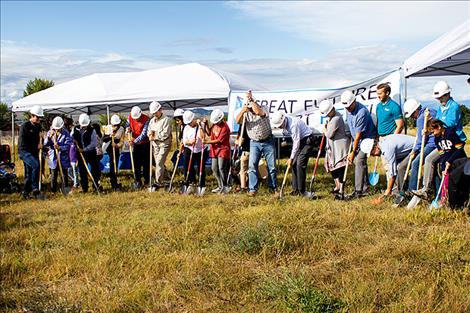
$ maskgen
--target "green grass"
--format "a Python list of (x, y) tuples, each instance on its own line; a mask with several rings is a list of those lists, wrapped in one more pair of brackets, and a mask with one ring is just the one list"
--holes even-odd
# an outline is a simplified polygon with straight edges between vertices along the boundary
[[(0, 311), (13, 312), (332, 312), (469, 312), (470, 306), (470, 217), (462, 212), (445, 210), (429, 213), (424, 205), (412, 211), (401, 208), (395, 209), (388, 203), (372, 206), (373, 196), (349, 202), (336, 202), (328, 192), (332, 186), (331, 178), (321, 167), (315, 183), (321, 199), (312, 201), (290, 196), (281, 201), (268, 194), (264, 185), (258, 197), (250, 198), (245, 195), (215, 195), (207, 193), (204, 197), (182, 196), (161, 190), (154, 193), (143, 191), (97, 195), (76, 193), (66, 198), (59, 194), (50, 196), (44, 201), (36, 200), (22, 201), (18, 195), (0, 195)], [(382, 174), (379, 190), (384, 187), (385, 179)], [(103, 177), (104, 186), (108, 188), (108, 179)], [(127, 173), (125, 185), (131, 182)]]

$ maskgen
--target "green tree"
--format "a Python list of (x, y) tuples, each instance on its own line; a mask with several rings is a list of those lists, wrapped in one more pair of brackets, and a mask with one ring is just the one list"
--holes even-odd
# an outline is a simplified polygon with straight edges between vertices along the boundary
[(48, 80), (39, 78), (35, 78), (34, 80), (30, 80), (27, 84), (26, 88), (23, 93), (23, 98), (32, 94), (48, 88), (54, 86), (54, 82), (52, 80)]
[(8, 107), (6, 103), (0, 102), (0, 130), (3, 130), (7, 128), (7, 125), (10, 125), (11, 121), (11, 112)]
[(460, 105), (460, 107), (462, 114), (462, 125), (464, 126), (470, 124), (470, 108), (469, 108), (464, 105)]

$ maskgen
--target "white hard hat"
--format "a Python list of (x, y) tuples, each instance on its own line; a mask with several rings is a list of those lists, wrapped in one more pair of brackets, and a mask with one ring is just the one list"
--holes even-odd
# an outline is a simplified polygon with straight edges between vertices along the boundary
[(56, 116), (53, 120), (51, 125), (52, 129), (58, 130), (62, 128), (64, 126), (64, 122), (62, 118), (60, 116)]
[(281, 111), (277, 111), (275, 112), (274, 112), (271, 119), (271, 123), (274, 128), (280, 128), (282, 124), (284, 121), (285, 117), (285, 113)]
[(446, 81), (438, 81), (435, 85), (433, 91), (433, 95), (435, 99), (439, 98), (444, 95), (451, 92), (451, 88), (450, 87)]
[(43, 117), (44, 116), (43, 111), (43, 110), (42, 106), (38, 105), (34, 105), (30, 110), (29, 112), (34, 115), (39, 117)]
[(320, 113), (326, 116), (327, 115), (331, 112), (334, 107), (332, 100), (327, 100), (329, 99), (321, 101), (319, 107)]
[(211, 123), (216, 124), (220, 122), (224, 117), (224, 115), (223, 111), (219, 109), (216, 109), (211, 112), (210, 119)]
[(115, 114), (113, 115), (112, 116), (110, 121), (111, 123), (111, 125), (119, 125), (121, 122), (121, 117), (120, 119), (119, 115)]
[(138, 106), (134, 106), (133, 108), (132, 106), (131, 113), (131, 117), (134, 119), (139, 119), (142, 113), (142, 111)]
[(174, 112), (173, 117), (182, 117), (185, 111), (183, 109), (177, 108)]
[(355, 100), (356, 98), (354, 94), (349, 90), (345, 90), (341, 95), (341, 101), (342, 105), (346, 108), (350, 106)]
[(184, 124), (190, 124), (193, 120), (195, 116), (195, 115), (192, 111), (188, 110), (184, 112), (183, 116), (183, 120)]
[(404, 112), (405, 118), (409, 118), (420, 106), (421, 104), (415, 99), (408, 99), (404, 104)]
[(150, 103), (149, 108), (150, 114), (153, 114), (160, 110), (162, 106), (161, 105), (158, 101), (154, 101)]
[(370, 154), (375, 143), (374, 139), (368, 138), (362, 140), (360, 146), (360, 150), (364, 153), (368, 155), (366, 156), (370, 156)]
[(85, 127), (89, 125), (90, 123), (90, 118), (87, 113), (82, 113), (79, 117), (79, 124), (81, 127)]

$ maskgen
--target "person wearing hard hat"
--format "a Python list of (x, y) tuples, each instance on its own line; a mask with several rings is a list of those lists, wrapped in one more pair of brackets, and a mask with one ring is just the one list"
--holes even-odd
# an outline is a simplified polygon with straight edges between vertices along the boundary
[[(436, 110), (431, 107), (425, 108), (415, 99), (408, 99), (404, 104), (404, 112), (405, 118), (410, 118), (416, 121), (416, 127), (417, 131), (416, 136), (416, 143), (410, 156), (413, 160), (410, 169), (410, 175), (408, 187), (408, 191), (410, 192), (417, 189), (417, 185), (419, 166), (420, 155), (422, 144), (422, 137), (425, 136), (425, 143), (423, 156), (423, 160), (431, 153), (436, 150), (436, 146), (434, 142), (434, 138), (432, 133), (428, 133), (427, 129), (424, 129), (425, 113), (427, 108), (429, 115), (427, 123), (429, 129), (430, 121), (436, 117)], [(433, 165), (431, 161), (431, 165), (424, 163), (424, 167)]]
[[(183, 133), (182, 143), (184, 147), (184, 175), (189, 179), (183, 183), (190, 185), (197, 184), (196, 175), (196, 168), (202, 173), (200, 178), (201, 180), (201, 187), (205, 187), (205, 165), (208, 155), (205, 150), (206, 150), (203, 143), (203, 132), (200, 128), (199, 121), (195, 119), (195, 115), (191, 110), (186, 110), (183, 115), (183, 121), (185, 125)], [(204, 153), (203, 157), (202, 172), (200, 161), (201, 157), (201, 153)], [(192, 187), (191, 187), (187, 189), (192, 191)], [(193, 154), (191, 160), (191, 152)], [(187, 193), (192, 193), (189, 190)]]
[(171, 147), (172, 135), (172, 130), (169, 118), (163, 114), (161, 104), (154, 100), (149, 107), (150, 114), (153, 115), (149, 123), (148, 132), (148, 137), (150, 141), (153, 152), (156, 167), (155, 174), (155, 187), (158, 188), (163, 185), (163, 181), (166, 159)]
[(361, 141), (365, 139), (375, 139), (377, 136), (377, 131), (369, 111), (364, 105), (357, 101), (355, 95), (349, 90), (345, 90), (341, 96), (341, 102), (347, 113), (347, 122), (353, 141), (352, 148), (348, 156), (348, 160), (349, 164), (355, 163), (355, 191), (352, 193), (347, 195), (346, 199), (350, 200), (362, 197), (362, 196), (366, 196), (369, 184), (368, 179), (367, 155), (359, 149)]
[(250, 146), (249, 169), (248, 173), (249, 177), (249, 196), (256, 196), (258, 189), (258, 167), (262, 154), (265, 157), (268, 169), (268, 183), (269, 191), (277, 196), (277, 170), (275, 166), (275, 151), (274, 140), (270, 123), (268, 107), (258, 105), (253, 98), (251, 90), (246, 93), (247, 98), (247, 102), (242, 108), (242, 109), (236, 118), (237, 123), (240, 125), (245, 117), (246, 130), (250, 139)]
[[(414, 141), (414, 137), (401, 134), (393, 134), (388, 136), (381, 141), (377, 142), (373, 139), (370, 138), (362, 140), (360, 147), (361, 151), (369, 156), (383, 156), (387, 162), (387, 188), (384, 194), (379, 196), (378, 198), (374, 200), (374, 205), (383, 202), (385, 198), (390, 197), (395, 193), (398, 197), (403, 188), (404, 176), (409, 157), (413, 147)], [(394, 188), (396, 183), (398, 188)]]
[(173, 117), (175, 124), (177, 136), (177, 145), (179, 149), (179, 145), (181, 142), (183, 134), (183, 130), (185, 126), (185, 125), (183, 122), (183, 118), (184, 110), (177, 108), (174, 112)]
[(350, 139), (346, 132), (346, 126), (341, 114), (337, 112), (331, 100), (323, 100), (319, 106), (320, 113), (328, 119), (322, 131), (326, 138), (325, 148), (325, 160), (324, 165), (327, 171), (330, 172), (335, 183), (335, 187), (332, 192), (335, 194), (339, 193), (344, 173), (345, 167), (347, 162), (348, 152), (350, 141)]
[[(235, 143), (240, 149), (240, 153), (234, 152), (235, 154), (233, 158), (234, 164), (233, 165), (234, 169), (237, 162), (236, 158), (239, 157), (239, 165), (240, 167), (238, 175), (240, 182), (240, 187), (237, 187), (236, 192), (248, 192), (248, 178), (250, 143), (250, 139), (246, 130), (246, 125), (242, 122), (239, 127), (237, 137)], [(234, 113), (235, 118), (241, 112), (242, 108), (238, 108)], [(267, 173), (267, 168), (263, 170)], [(259, 170), (261, 175), (263, 176), (260, 170)]]
[(114, 191), (118, 191), (121, 187), (117, 180), (117, 174), (114, 169), (118, 170), (118, 166), (120, 157), (120, 151), (124, 144), (125, 131), (121, 124), (121, 119), (119, 115), (115, 114), (111, 116), (110, 125), (107, 125), (105, 133), (103, 137), (103, 150), (108, 154), (109, 158), (109, 163), (110, 171), (109, 171), (111, 186)]
[(143, 176), (145, 186), (149, 184), (149, 181), (150, 159), (149, 155), (150, 151), (150, 146), (147, 134), (149, 122), (149, 117), (141, 111), (141, 110), (137, 105), (132, 108), (125, 127), (127, 132), (130, 132), (132, 137), (129, 143), (133, 148), (133, 153), (135, 176), (135, 184), (138, 188), (142, 186), (142, 178)]
[[(72, 144), (72, 138), (64, 126), (64, 121), (62, 117), (56, 116), (52, 122), (51, 128), (47, 134), (44, 142), (44, 146), (49, 147), (48, 156), (48, 165), (51, 170), (51, 191), (56, 193), (57, 187), (57, 178), (59, 174), (60, 167), (58, 164), (58, 160), (60, 160), (60, 164), (62, 168), (62, 176), (66, 188), (68, 185), (68, 169), (71, 165), (69, 155), (69, 151)], [(57, 150), (60, 156), (55, 155)]]
[(310, 153), (313, 149), (314, 141), (312, 128), (311, 130), (304, 121), (297, 117), (293, 117), (287, 116), (283, 111), (276, 111), (273, 115), (271, 121), (272, 127), (282, 129), (284, 136), (291, 136), (293, 143), (291, 153), (287, 162), (287, 166), (292, 168), (292, 186), (294, 195), (307, 196), (305, 183), (306, 179), (306, 170)]
[[(460, 139), (464, 142), (466, 141), (466, 136), (463, 131), (462, 122), (462, 113), (459, 105), (451, 96), (451, 89), (447, 82), (443, 81), (438, 81), (433, 88), (433, 96), (440, 104), (437, 110), (435, 118), (442, 121), (445, 128), (453, 128)], [(423, 177), (424, 186), (420, 189), (412, 192), (416, 195), (424, 199), (430, 199), (434, 174), (435, 173), (434, 168), (440, 156), (437, 149), (426, 156)]]
[(29, 194), (32, 192), (33, 196), (37, 198), (40, 196), (39, 183), (40, 168), (39, 167), (39, 152), (42, 148), (42, 144), (40, 140), (41, 132), (42, 131), (40, 123), (40, 119), (44, 116), (42, 106), (36, 105), (31, 108), (29, 112), (31, 116), (29, 120), (21, 125), (19, 133), (18, 144), (18, 148), (19, 158), (24, 162), (25, 174), (24, 186), (22, 194), (25, 199), (29, 198)]
[(96, 147), (98, 141), (96, 132), (90, 124), (90, 116), (83, 112), (79, 117), (79, 125), (74, 128), (72, 132), (72, 136), (78, 153), (78, 164), (80, 176), (80, 183), (83, 192), (88, 192), (89, 183), (88, 178), (87, 164), (89, 164), (91, 168), (91, 174), (96, 184), (92, 186), (94, 189), (99, 188), (100, 170)]
[(228, 175), (231, 151), (230, 148), (230, 129), (224, 119), (224, 114), (220, 109), (216, 109), (211, 112), (210, 119), (212, 125), (210, 128), (206, 123), (206, 132), (210, 135), (210, 140), (204, 139), (203, 144), (210, 144), (210, 153), (209, 155), (212, 159), (212, 163), (211, 167), (218, 184), (218, 187), (212, 190), (213, 193), (227, 193), (231, 190), (228, 185)]
[(378, 134), (380, 138), (387, 136), (391, 134), (400, 134), (404, 127), (404, 122), (401, 110), (400, 105), (396, 102), (390, 97), (391, 91), (391, 87), (386, 83), (382, 83), (377, 86), (377, 96), (380, 101), (376, 106), (377, 128)]

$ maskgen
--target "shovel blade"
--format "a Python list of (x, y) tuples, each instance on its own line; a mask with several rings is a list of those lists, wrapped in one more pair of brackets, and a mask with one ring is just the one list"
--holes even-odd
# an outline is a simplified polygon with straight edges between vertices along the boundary
[(373, 172), (369, 174), (369, 181), (370, 185), (374, 186), (378, 184), (379, 178), (379, 174), (377, 172)]
[(408, 202), (407, 209), (412, 209), (416, 208), (419, 203), (420, 203), (421, 199), (417, 196), (413, 196), (409, 203)]
[(205, 192), (205, 187), (198, 187), (197, 190), (197, 195), (199, 196), (203, 196)]
[(440, 208), (440, 204), (439, 204), (438, 200), (433, 200), (429, 207), (429, 209), (430, 211), (439, 209)]
[(189, 195), (194, 193), (195, 189), (194, 191), (194, 186), (189, 185), (189, 187), (188, 185), (185, 191), (185, 194)]

